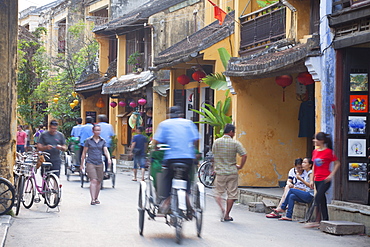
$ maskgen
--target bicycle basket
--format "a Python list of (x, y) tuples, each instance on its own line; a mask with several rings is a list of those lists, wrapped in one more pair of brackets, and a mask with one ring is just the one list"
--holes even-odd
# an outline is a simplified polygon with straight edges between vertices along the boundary
[(24, 163), (20, 165), (20, 174), (21, 174), (27, 177), (30, 176), (31, 176), (32, 168), (33, 164), (32, 161), (25, 161)]

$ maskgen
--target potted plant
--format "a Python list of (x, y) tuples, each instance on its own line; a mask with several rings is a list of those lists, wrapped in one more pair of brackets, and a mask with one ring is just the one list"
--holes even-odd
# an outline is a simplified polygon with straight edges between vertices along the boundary
[(142, 70), (142, 66), (141, 55), (143, 55), (139, 52), (137, 51), (133, 53), (128, 57), (127, 64), (133, 66), (133, 72), (141, 72)]

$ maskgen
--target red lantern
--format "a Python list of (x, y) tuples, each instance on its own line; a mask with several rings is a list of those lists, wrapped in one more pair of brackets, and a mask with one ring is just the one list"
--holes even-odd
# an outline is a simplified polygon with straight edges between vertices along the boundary
[(306, 86), (314, 83), (314, 81), (311, 74), (308, 72), (302, 72), (298, 74), (297, 78), (298, 82)]
[(137, 106), (136, 102), (133, 101), (128, 104), (133, 108), (135, 108)]
[(138, 100), (138, 104), (143, 106), (144, 105), (148, 102), (143, 98), (142, 98)]
[(183, 84), (183, 88), (182, 95), (184, 95), (184, 85), (188, 84), (190, 82), (190, 78), (184, 74), (182, 76), (181, 74), (178, 78), (177, 76), (177, 82), (179, 82), (182, 86)]
[(110, 105), (113, 109), (114, 108), (117, 106), (117, 103), (113, 101), (113, 102), (110, 103)]
[(195, 71), (192, 75), (192, 77), (194, 80), (199, 82), (198, 87), (198, 93), (200, 93), (200, 83), (202, 79), (202, 78), (206, 77), (206, 74), (202, 71), (199, 70)]
[(278, 76), (275, 78), (275, 82), (280, 86), (283, 88), (283, 102), (285, 102), (285, 87), (286, 87), (292, 84), (293, 79), (291, 75), (281, 75), (283, 76)]
[(126, 102), (122, 101), (119, 101), (118, 104), (119, 106), (124, 107), (126, 106)]

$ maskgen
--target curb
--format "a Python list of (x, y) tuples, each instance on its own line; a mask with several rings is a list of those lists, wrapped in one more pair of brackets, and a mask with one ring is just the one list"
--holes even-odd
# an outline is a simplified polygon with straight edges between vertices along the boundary
[(0, 239), (1, 237), (0, 247), (6, 246), (5, 245), (5, 243), (8, 231), (10, 225), (11, 217), (10, 215), (4, 215), (0, 216)]

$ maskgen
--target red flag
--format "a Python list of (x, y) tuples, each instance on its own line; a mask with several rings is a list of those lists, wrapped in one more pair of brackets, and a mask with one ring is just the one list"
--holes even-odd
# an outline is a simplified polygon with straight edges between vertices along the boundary
[(219, 20), (219, 24), (222, 25), (227, 14), (226, 12), (225, 12), (215, 4), (212, 1), (208, 0), (214, 7), (214, 18), (218, 20)]

